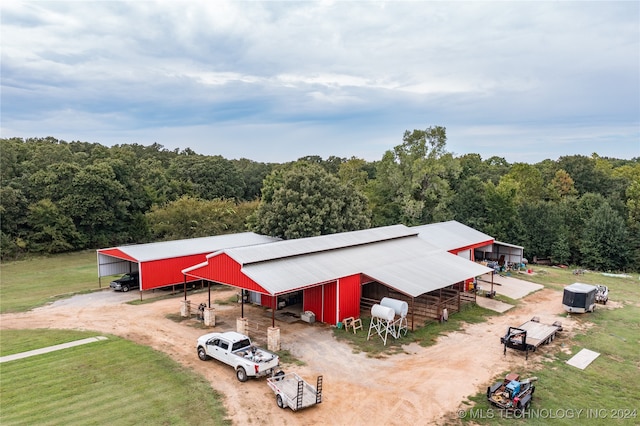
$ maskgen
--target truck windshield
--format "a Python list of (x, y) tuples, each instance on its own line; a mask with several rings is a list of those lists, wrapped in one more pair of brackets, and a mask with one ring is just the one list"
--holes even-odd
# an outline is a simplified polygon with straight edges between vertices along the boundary
[(251, 345), (251, 343), (249, 339), (243, 339), (233, 344), (232, 351), (236, 351), (243, 348), (247, 347)]

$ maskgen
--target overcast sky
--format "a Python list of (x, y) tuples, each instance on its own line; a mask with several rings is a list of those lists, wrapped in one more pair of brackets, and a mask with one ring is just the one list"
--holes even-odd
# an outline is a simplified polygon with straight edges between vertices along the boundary
[(625, 158), (640, 157), (640, 2), (507, 2), (233, 1), (2, 1), (1, 11), (1, 137), (44, 137), (102, 143), (109, 146), (120, 143), (161, 144), (170, 149), (189, 147), (197, 153), (280, 163), (308, 155), (355, 157), (373, 161), (401, 142), (404, 131), (439, 125), (447, 128), (447, 150), (457, 155), (477, 152), (484, 159), (497, 155), (511, 162), (534, 162), (576, 154)]

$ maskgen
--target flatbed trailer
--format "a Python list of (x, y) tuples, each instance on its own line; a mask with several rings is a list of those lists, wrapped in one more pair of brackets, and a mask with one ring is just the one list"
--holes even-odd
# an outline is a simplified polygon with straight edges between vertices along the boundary
[(504, 352), (505, 356), (507, 347), (526, 352), (526, 359), (528, 359), (528, 351), (535, 352), (538, 347), (544, 344), (547, 344), (554, 340), (557, 333), (562, 331), (562, 325), (558, 320), (551, 325), (539, 323), (539, 317), (533, 317), (531, 320), (526, 322), (518, 327), (509, 327), (504, 337), (501, 337), (501, 342), (504, 346)]
[(288, 407), (295, 411), (315, 405), (322, 402), (322, 385), (323, 377), (318, 375), (317, 383), (315, 388), (295, 373), (288, 373), (286, 374), (267, 378), (267, 382), (269, 386), (276, 394), (276, 402), (279, 407), (284, 409)]

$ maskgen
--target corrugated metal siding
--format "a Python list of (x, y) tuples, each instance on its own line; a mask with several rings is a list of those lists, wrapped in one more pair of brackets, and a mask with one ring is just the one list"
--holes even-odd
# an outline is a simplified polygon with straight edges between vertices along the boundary
[[(205, 261), (205, 254), (194, 255), (175, 258), (144, 262), (141, 263), (141, 290), (147, 290), (175, 284), (180, 284), (184, 283), (184, 276), (180, 271), (189, 266)], [(198, 280), (198, 279), (187, 276), (187, 282)]]
[(351, 276), (339, 279), (338, 284), (339, 309), (338, 317), (340, 321), (349, 317), (360, 318), (361, 279), (361, 274), (357, 274)]
[(303, 290), (303, 311), (310, 311), (314, 313), (317, 321), (322, 322), (322, 286), (318, 286)]
[(127, 260), (114, 257), (100, 253), (97, 253), (98, 263), (98, 277), (129, 273), (130, 272), (138, 271), (139, 269), (138, 263), (134, 260), (127, 259)]
[(323, 318), (322, 322), (333, 325), (337, 324), (338, 321), (337, 316), (337, 282), (325, 284), (322, 286), (323, 290)]
[(241, 272), (241, 266), (234, 260), (224, 253), (220, 253), (215, 256), (209, 258), (207, 263), (198, 268), (194, 269), (189, 272), (190, 276), (246, 289), (252, 291), (269, 294), (270, 293), (250, 278)]
[(337, 323), (337, 282), (332, 282), (304, 290), (303, 297), (303, 311), (313, 311), (317, 321), (334, 325)]
[(276, 296), (271, 296), (263, 294), (261, 297), (261, 306), (269, 308), (274, 308), (275, 304), (275, 300)]
[(120, 259), (129, 260), (127, 261), (137, 262), (137, 259), (125, 253), (121, 250), (117, 248), (114, 248), (110, 249), (102, 249), (97, 251), (101, 255), (113, 257)]

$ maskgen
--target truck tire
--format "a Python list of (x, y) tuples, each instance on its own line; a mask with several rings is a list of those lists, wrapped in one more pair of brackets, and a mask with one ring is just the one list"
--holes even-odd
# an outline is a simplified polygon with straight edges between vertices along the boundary
[(280, 394), (277, 394), (276, 397), (276, 402), (278, 407), (282, 409), (286, 408), (283, 400)]
[(125, 284), (126, 285), (122, 285), (122, 291), (124, 292), (128, 292), (129, 290), (129, 286)]
[(279, 381), (282, 380), (282, 379), (285, 374), (285, 372), (281, 370), (278, 370), (274, 375), (275, 381)]
[(242, 367), (238, 367), (238, 368), (236, 371), (236, 375), (237, 379), (241, 382), (246, 382), (248, 378), (247, 374), (244, 368)]
[(202, 347), (198, 347), (197, 354), (198, 354), (198, 358), (202, 361), (207, 361), (209, 358), (204, 348)]

